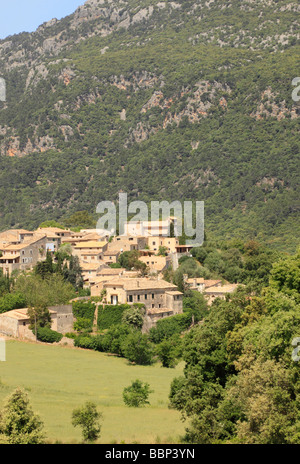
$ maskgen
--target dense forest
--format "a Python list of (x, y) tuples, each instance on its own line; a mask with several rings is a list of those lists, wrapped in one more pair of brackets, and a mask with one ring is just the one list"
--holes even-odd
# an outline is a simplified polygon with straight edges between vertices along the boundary
[(0, 229), (19, 227), (34, 228), (47, 219), (62, 221), (75, 212), (86, 211), (97, 220), (96, 207), (101, 200), (117, 201), (119, 191), (127, 192), (130, 200), (199, 200), (205, 202), (205, 229), (217, 238), (256, 239), (278, 249), (295, 252), (299, 233), (298, 171), (299, 155), (299, 104), (292, 97), (292, 81), (299, 73), (299, 43), (297, 15), (299, 7), (291, 1), (183, 1), (171, 2), (145, 1), (90, 1), (68, 17), (42, 25), (36, 32), (19, 34), (0, 41), (0, 72), (7, 84), (7, 101), (0, 104)]

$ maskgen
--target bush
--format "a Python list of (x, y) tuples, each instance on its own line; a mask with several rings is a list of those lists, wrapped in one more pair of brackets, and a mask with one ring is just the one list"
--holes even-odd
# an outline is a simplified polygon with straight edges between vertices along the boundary
[(74, 321), (74, 330), (76, 330), (78, 332), (87, 331), (92, 330), (92, 323), (90, 319), (88, 318), (79, 317), (79, 319), (78, 317), (75, 323)]
[(77, 347), (87, 349), (94, 349), (94, 341), (93, 339), (94, 337), (87, 335), (78, 335), (74, 340), (74, 346)]
[(128, 336), (132, 333), (133, 329), (129, 326), (125, 324), (119, 324), (113, 327), (112, 327), (104, 334), (99, 342), (101, 343), (101, 347), (104, 352), (109, 352), (120, 356), (124, 356), (124, 344), (126, 341)]
[(47, 343), (52, 343), (59, 342), (63, 337), (63, 335), (47, 327), (38, 327), (37, 330), (37, 339), (40, 341)]
[(123, 399), (125, 404), (130, 407), (140, 407), (144, 406), (149, 403), (148, 399), (149, 395), (154, 390), (150, 390), (150, 387), (148, 383), (143, 383), (138, 379), (134, 381), (129, 387), (124, 388), (123, 393)]
[(150, 329), (149, 334), (150, 340), (155, 343), (161, 343), (165, 339), (169, 338), (186, 330), (191, 326), (193, 318), (192, 312), (188, 311), (186, 313), (180, 314), (173, 316), (157, 321), (156, 326)]
[(92, 402), (86, 402), (84, 406), (80, 408), (74, 410), (72, 414), (72, 425), (75, 427), (79, 426), (82, 428), (82, 432), (83, 438), (85, 442), (94, 442), (99, 438), (101, 430), (100, 420), (102, 419), (102, 414), (97, 411), (96, 404)]
[(124, 357), (130, 361), (139, 365), (149, 365), (153, 363), (154, 350), (147, 334), (143, 334), (139, 331), (135, 330), (132, 334), (128, 335), (122, 346), (122, 350), (124, 354)]
[(65, 333), (64, 336), (67, 338), (71, 339), (75, 339), (77, 336), (77, 334), (73, 332), (67, 332), (69, 333)]
[(181, 341), (178, 335), (176, 335), (169, 339), (164, 339), (161, 343), (156, 346), (156, 353), (158, 358), (161, 362), (163, 367), (170, 368), (174, 368), (178, 362), (181, 355)]

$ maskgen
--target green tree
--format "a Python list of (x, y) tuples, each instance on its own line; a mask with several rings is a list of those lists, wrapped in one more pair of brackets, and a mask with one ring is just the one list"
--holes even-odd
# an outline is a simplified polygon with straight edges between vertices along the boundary
[(96, 222), (90, 214), (86, 211), (78, 211), (70, 216), (64, 221), (64, 225), (67, 227), (72, 228), (80, 228), (91, 229), (96, 227)]
[(85, 442), (93, 442), (97, 440), (100, 436), (101, 430), (100, 420), (102, 419), (102, 414), (97, 411), (97, 407), (95, 403), (87, 401), (82, 407), (73, 410), (72, 417), (72, 424), (75, 428), (78, 426), (82, 428), (82, 432), (83, 438)]
[(28, 395), (18, 387), (6, 401), (3, 409), (0, 414), (0, 432), (5, 438), (8, 444), (43, 444), (45, 439), (43, 431), (43, 424), (38, 415), (35, 415), (29, 403)]
[(151, 394), (154, 391), (150, 389), (150, 385), (148, 383), (144, 383), (138, 379), (133, 381), (131, 385), (123, 389), (123, 399), (125, 404), (130, 407), (142, 407), (146, 405), (146, 404), (150, 404), (148, 400), (150, 392)]
[(127, 324), (137, 329), (142, 329), (144, 322), (145, 311), (145, 307), (141, 307), (136, 305), (131, 305), (133, 306), (129, 308), (124, 310), (122, 317), (122, 323)]
[(74, 256), (72, 255), (69, 259), (69, 264), (64, 266), (63, 273), (64, 279), (68, 282), (72, 284), (75, 289), (78, 290), (83, 287), (83, 281), (82, 270), (80, 264), (79, 258), (78, 256)]
[(156, 353), (158, 358), (161, 362), (163, 367), (170, 368), (174, 368), (178, 362), (181, 355), (181, 341), (180, 337), (176, 335), (170, 338), (162, 340), (156, 347)]
[(54, 220), (49, 220), (42, 222), (39, 226), (39, 228), (58, 228), (64, 230), (65, 228), (61, 224)]
[(125, 358), (134, 363), (141, 365), (149, 365), (153, 363), (153, 359), (154, 351), (151, 343), (147, 334), (143, 334), (139, 331), (135, 330), (133, 333), (129, 334), (123, 344), (122, 348)]
[(35, 273), (43, 278), (43, 279), (54, 273), (55, 269), (53, 262), (53, 259), (51, 254), (48, 249), (46, 256), (46, 260), (38, 262), (35, 267)]

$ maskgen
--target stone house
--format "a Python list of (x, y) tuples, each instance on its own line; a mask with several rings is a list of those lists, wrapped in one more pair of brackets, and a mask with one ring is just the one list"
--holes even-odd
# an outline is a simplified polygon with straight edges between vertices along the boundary
[(146, 278), (122, 278), (121, 278), (108, 281), (103, 283), (103, 289), (106, 290), (106, 302), (113, 305), (122, 304), (130, 304), (139, 303), (144, 304), (147, 311), (156, 309), (165, 312), (172, 312), (172, 314), (177, 314), (182, 313), (183, 298), (183, 294), (177, 290), (175, 285), (163, 280)]
[(227, 294), (233, 293), (237, 288), (239, 284), (226, 284), (228, 285), (218, 286), (213, 286), (206, 288), (205, 289), (204, 293), (206, 297), (209, 306), (210, 305), (211, 305), (213, 301), (217, 298), (225, 299)]
[(108, 242), (103, 241), (86, 241), (78, 243), (72, 247), (74, 255), (78, 256), (81, 262), (90, 262), (103, 261), (103, 254), (107, 249)]
[[(9, 336), (20, 339), (24, 339), (35, 340), (35, 335), (29, 327), (30, 325), (30, 321), (28, 315), (28, 308), (19, 309), (10, 311), (0, 314), (0, 334)], [(51, 315), (51, 329), (63, 334), (73, 330), (73, 322), (74, 320), (72, 310), (72, 305), (62, 305), (60, 306), (50, 307), (48, 308)]]
[(4, 245), (0, 246), (0, 252), (3, 254), (0, 258), (0, 266), (4, 273), (11, 273), (16, 270), (21, 271), (30, 270), (36, 265), (38, 261), (45, 259), (46, 253), (46, 247), (47, 239), (45, 235), (40, 235), (36, 234), (31, 240), (16, 244), (12, 245)]
[(158, 252), (160, 247), (165, 247), (168, 254), (169, 253), (175, 253), (177, 252), (177, 248), (175, 248), (179, 245), (179, 241), (178, 238), (174, 237), (162, 237), (164, 236), (158, 237), (154, 236), (152, 237), (148, 237), (147, 244), (150, 250), (157, 252)]

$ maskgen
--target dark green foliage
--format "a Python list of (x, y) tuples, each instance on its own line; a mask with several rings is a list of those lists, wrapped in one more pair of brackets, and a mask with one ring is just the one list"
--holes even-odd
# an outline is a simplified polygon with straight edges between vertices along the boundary
[(92, 322), (90, 318), (80, 317), (78, 317), (74, 323), (74, 330), (76, 330), (78, 332), (87, 332), (92, 331), (93, 322)]
[(94, 320), (96, 305), (92, 302), (90, 301), (80, 300), (78, 301), (74, 301), (72, 304), (72, 308), (73, 314), (76, 319), (79, 318), (87, 319), (90, 321), (90, 325), (92, 325)]
[(106, 331), (104, 335), (100, 335), (96, 342), (100, 348), (101, 347), (100, 351), (103, 351), (115, 354), (119, 356), (126, 356), (125, 353), (124, 345), (126, 341), (128, 336), (134, 331), (129, 325), (125, 324), (118, 324), (113, 326), (112, 326)]
[(61, 341), (61, 340), (63, 336), (62, 334), (50, 329), (49, 327), (38, 327), (37, 330), (37, 339), (40, 341), (47, 343), (53, 343)]
[[(288, 256), (274, 263), (271, 272), (270, 285), (260, 290), (257, 286), (254, 293), (247, 288), (241, 289), (228, 301), (215, 301), (202, 324), (194, 328), (183, 337), (183, 358), (186, 364), (184, 376), (176, 379), (172, 382), (170, 393), (170, 406), (181, 411), (184, 417), (189, 419), (185, 440), (191, 443), (293, 444), (299, 441), (299, 427), (298, 396), (299, 386), (298, 365), (292, 357), (292, 341), (298, 337), (300, 328), (298, 275), (299, 271), (299, 252), (293, 257)], [(253, 257), (258, 256), (258, 247), (252, 243), (247, 245), (247, 255)]]
[(144, 322), (144, 317), (146, 313), (145, 307), (141, 304), (133, 304), (132, 306), (124, 311), (122, 317), (122, 322), (129, 325), (130, 326), (137, 329), (142, 329)]
[(180, 358), (182, 353), (182, 349), (181, 340), (178, 334), (172, 337), (166, 338), (161, 341), (155, 348), (155, 350), (159, 360), (161, 361), (163, 367), (170, 368), (174, 368), (178, 362)]
[(96, 222), (90, 214), (86, 211), (78, 211), (69, 217), (64, 220), (64, 225), (69, 228), (76, 229), (92, 229), (96, 227)]
[(127, 336), (123, 344), (122, 349), (124, 353), (124, 357), (133, 363), (140, 365), (151, 365), (154, 361), (154, 350), (147, 334), (143, 334), (139, 331), (135, 330), (135, 331)]
[(82, 432), (83, 438), (85, 442), (91, 443), (95, 441), (99, 438), (101, 430), (100, 420), (102, 419), (102, 414), (97, 411), (97, 408), (95, 403), (87, 401), (84, 405), (80, 408), (75, 409), (72, 413), (72, 424), (75, 428), (78, 426), (82, 428)]
[(78, 256), (75, 256), (71, 255), (67, 265), (66, 263), (62, 271), (65, 280), (73, 285), (73, 287), (77, 290), (81, 289), (83, 286), (83, 278), (79, 260)]
[(146, 268), (147, 268), (146, 264), (138, 259), (139, 257), (139, 253), (136, 249), (131, 251), (126, 251), (121, 254), (118, 259), (118, 264), (123, 268), (130, 270), (134, 269), (141, 272), (142, 274), (146, 272)]
[(109, 328), (114, 325), (122, 323), (123, 313), (132, 307), (129, 305), (125, 304), (123, 305), (106, 305), (98, 307), (98, 318), (97, 325), (99, 329), (103, 330)]
[(43, 279), (47, 277), (55, 272), (55, 268), (53, 262), (52, 256), (50, 252), (48, 251), (47, 250), (46, 259), (47, 260), (38, 262), (36, 266), (35, 267), (35, 273), (43, 278)]
[(150, 389), (150, 385), (147, 383), (143, 383), (138, 379), (133, 381), (131, 385), (123, 389), (123, 399), (125, 404), (130, 407), (142, 407), (149, 403), (148, 398), (150, 393), (153, 393), (153, 390)]
[(182, 314), (171, 316), (162, 320), (158, 320), (155, 327), (151, 328), (149, 334), (150, 338), (153, 343), (161, 343), (163, 340), (173, 336), (174, 335), (179, 334), (188, 329), (191, 325), (193, 321), (193, 316), (191, 312), (187, 312)]
[(26, 299), (22, 294), (18, 293), (8, 293), (1, 297), (0, 298), (0, 313), (3, 313), (14, 309), (18, 309), (26, 307)]
[(79, 335), (74, 338), (74, 346), (85, 349), (94, 349), (94, 337), (91, 336), (87, 334), (82, 334), (84, 335)]

